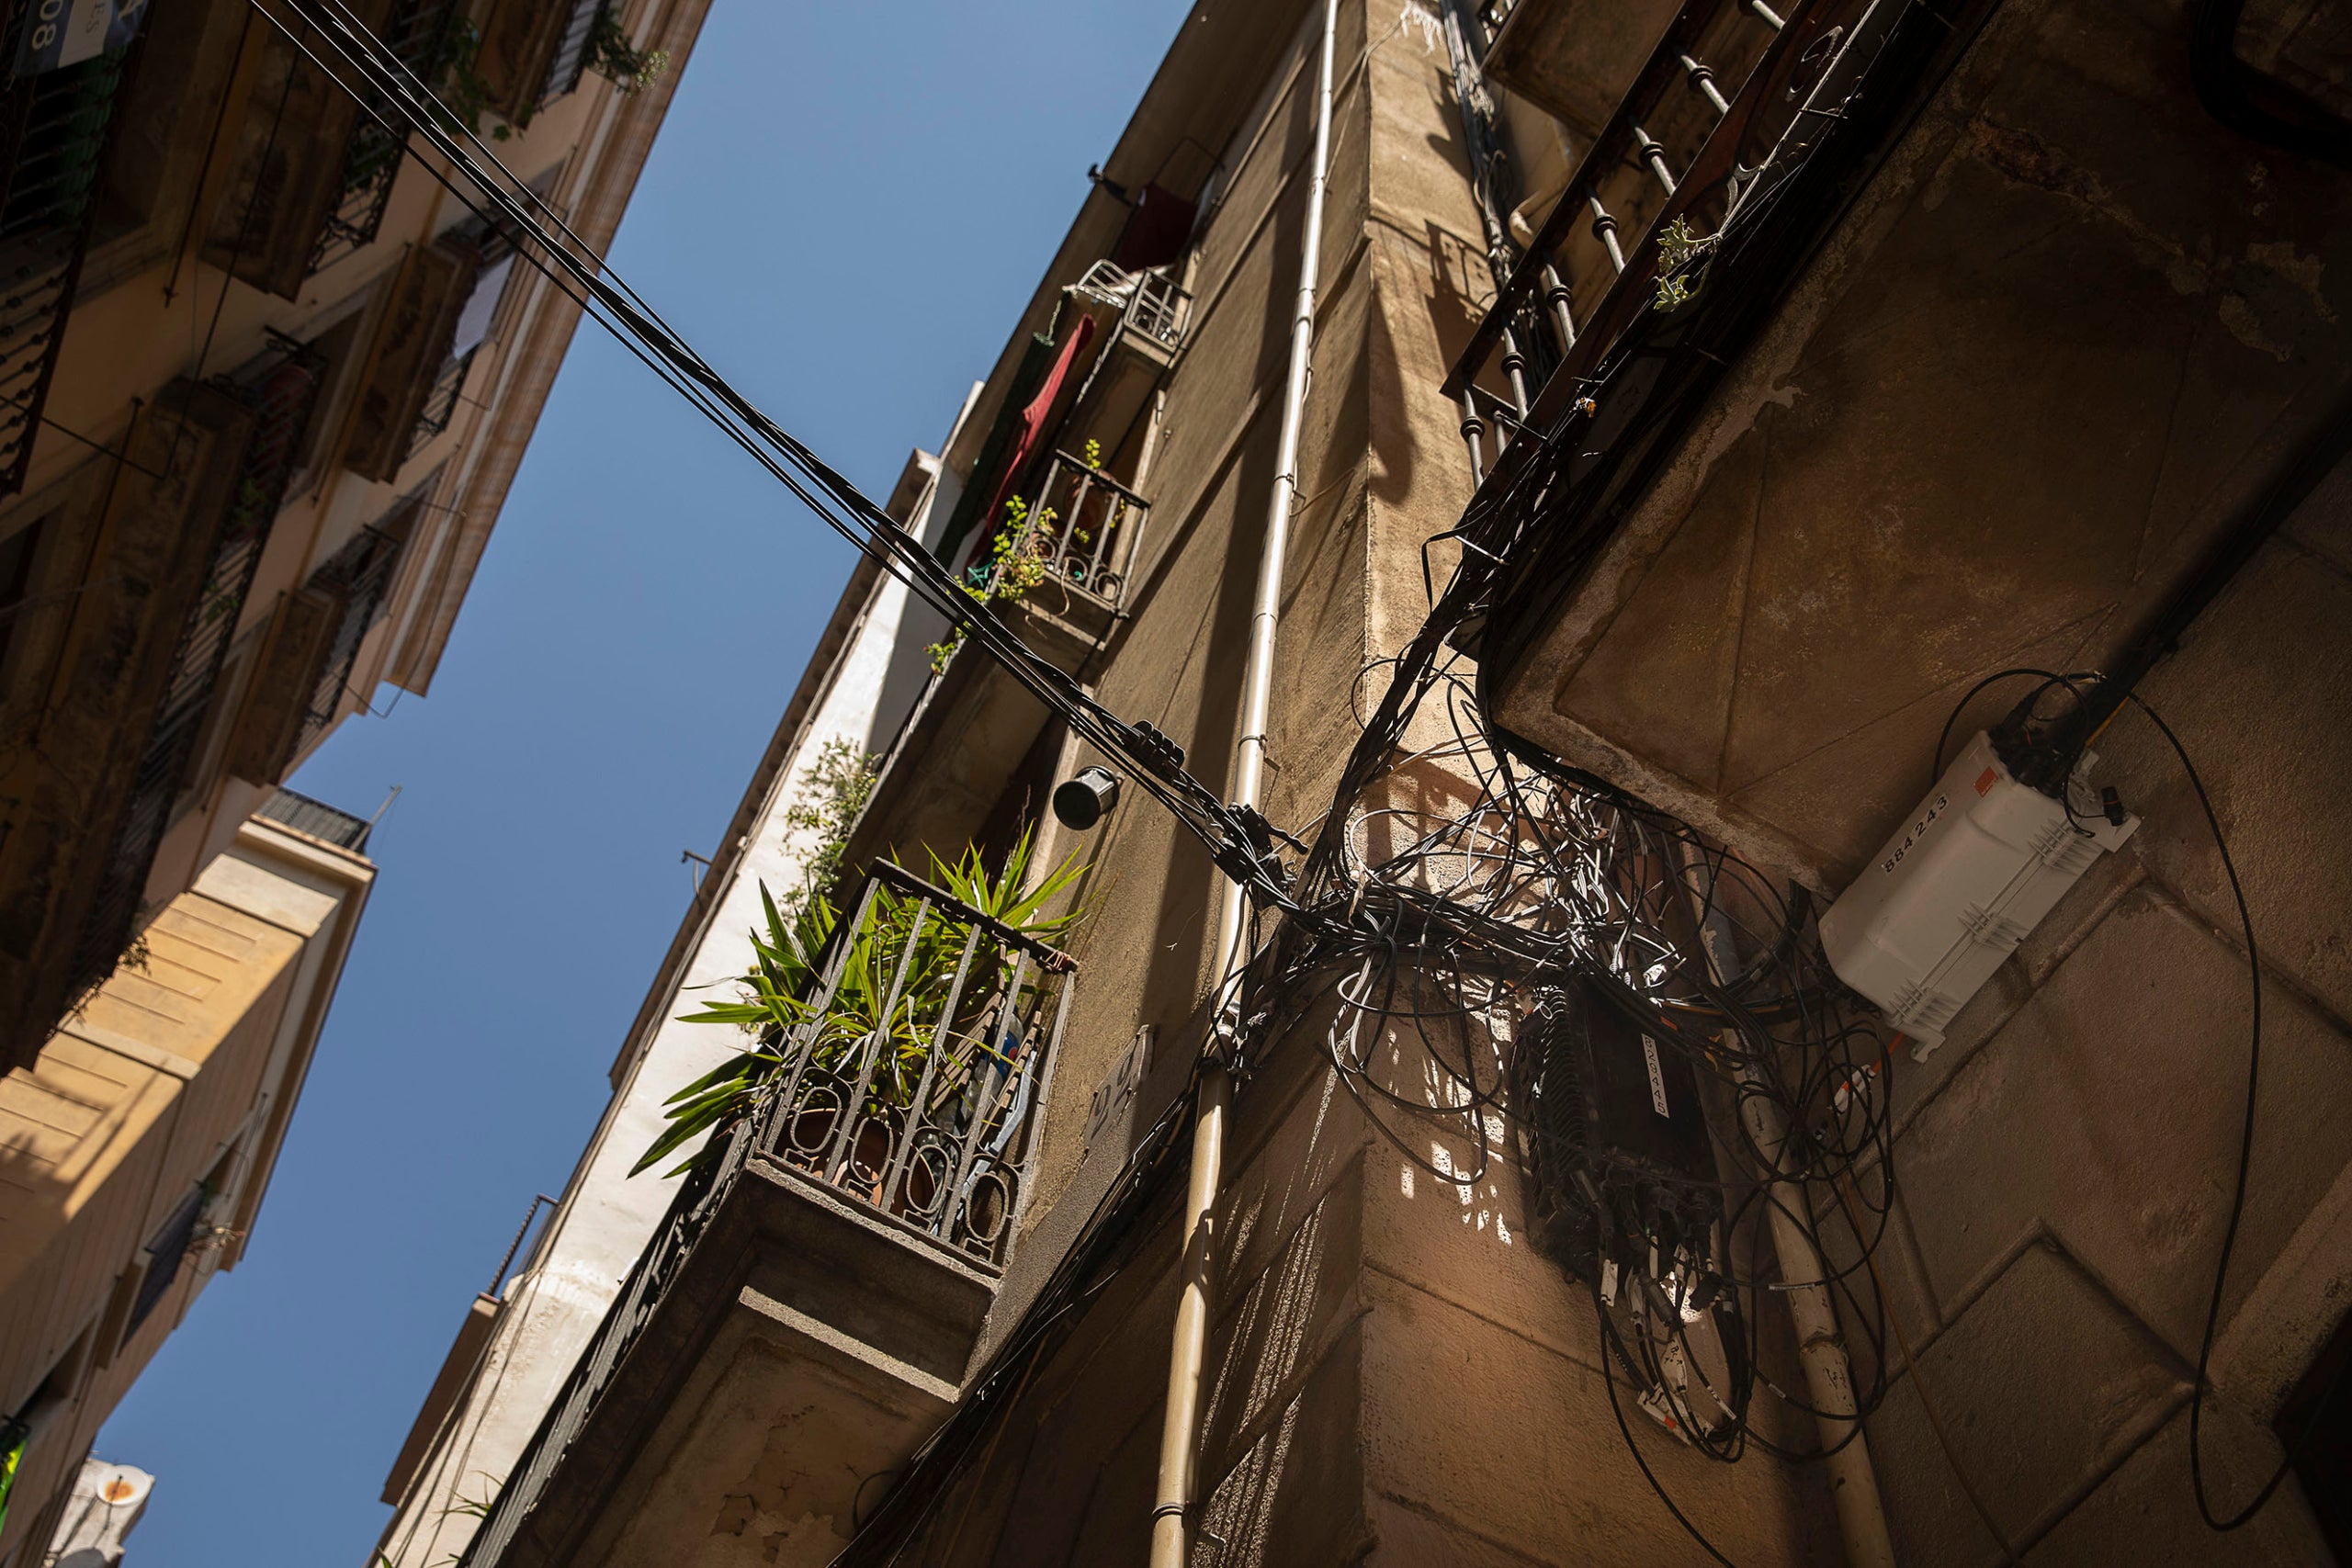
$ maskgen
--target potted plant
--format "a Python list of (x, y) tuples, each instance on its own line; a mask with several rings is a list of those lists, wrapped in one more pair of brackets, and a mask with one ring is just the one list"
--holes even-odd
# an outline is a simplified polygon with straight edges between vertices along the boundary
[[(763, 928), (752, 931), (754, 957), (733, 1000), (709, 1002), (682, 1021), (738, 1026), (756, 1043), (670, 1097), (664, 1129), (632, 1169), (648, 1169), (699, 1136), (763, 1112), (797, 1077), (794, 1105), (779, 1108), (778, 1146), (874, 1202), (928, 1215), (940, 1202), (938, 1162), (912, 1159), (898, 1193), (885, 1190), (893, 1157), (911, 1127), (933, 1140), (951, 1135), (958, 1150), (978, 1118), (981, 1145), (999, 1155), (1024, 1115), (1034, 1087), (1030, 1015), (1037, 1011), (1049, 978), (1011, 943), (984, 932), (960, 989), (956, 981), (972, 924), (888, 883), (876, 879), (847, 931), (828, 890), (812, 886), (782, 907), (763, 884)], [(932, 856), (932, 879), (938, 887), (1008, 931), (1044, 943), (1068, 933), (1084, 911), (1045, 912), (1080, 875), (1069, 861), (1029, 885), (1033, 841), (1025, 833), (993, 873), (971, 848), (952, 864)], [(830, 1000), (823, 994), (828, 963), (837, 965)], [(844, 1151), (840, 1135), (844, 1117), (855, 1123)], [(834, 1172), (833, 1150), (847, 1154)]]

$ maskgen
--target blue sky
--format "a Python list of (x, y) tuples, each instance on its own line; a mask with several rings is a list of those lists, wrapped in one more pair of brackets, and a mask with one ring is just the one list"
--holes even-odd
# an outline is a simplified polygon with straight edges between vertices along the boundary
[[(361, 814), (405, 785), (372, 844), (381, 874), (246, 1261), (215, 1281), (102, 1433), (97, 1454), (159, 1477), (130, 1560), (159, 1568), (361, 1568), (390, 1511), (376, 1500), (387, 1470), (473, 1292), (484, 1287), (535, 1191), (559, 1191), (608, 1093), (605, 1077), (691, 892), (681, 850), (711, 852), (848, 572), (850, 550), (606, 338), (583, 329), (560, 376), (427, 700), (401, 694), (387, 718), (347, 722), (293, 784)], [(985, 374), (1187, 8), (1182, 0), (1009, 0), (878, 6), (717, 0), (613, 251), (613, 261), (718, 368), (875, 496), (885, 495), (911, 446), (935, 446), (971, 380)]]

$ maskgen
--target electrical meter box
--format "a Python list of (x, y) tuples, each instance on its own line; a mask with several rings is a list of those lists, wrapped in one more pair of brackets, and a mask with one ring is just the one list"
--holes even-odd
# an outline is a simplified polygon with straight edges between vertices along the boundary
[(1820, 935), (1831, 965), (1841, 980), (1879, 1007), (1891, 1025), (1914, 1041), (1913, 1056), (1923, 1060), (1940, 1043), (1952, 1018), (2100, 855), (2120, 848), (2139, 825), (2135, 816), (2110, 822), (2085, 780), (2094, 758), (2086, 752), (2070, 781), (2065, 804), (2015, 780), (1983, 731), (1974, 735), (1924, 800), (1819, 920)]

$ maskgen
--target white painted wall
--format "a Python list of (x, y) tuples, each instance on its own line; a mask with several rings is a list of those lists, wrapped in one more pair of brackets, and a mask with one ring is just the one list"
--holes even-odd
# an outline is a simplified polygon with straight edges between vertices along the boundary
[[(635, 1043), (616, 1092), (526, 1265), (506, 1287), (501, 1317), (467, 1394), (451, 1414), (379, 1543), (390, 1568), (438, 1568), (462, 1551), (481, 1521), (459, 1505), (486, 1499), (503, 1483), (671, 1201), (677, 1183), (652, 1170), (631, 1179), (627, 1171), (661, 1131), (666, 1097), (742, 1047), (743, 1035), (722, 1027), (675, 1021), (699, 1000), (694, 987), (716, 985), (718, 996), (752, 961), (748, 931), (762, 919), (760, 884), (778, 893), (799, 885), (811, 841), (782, 825), (822, 746), (846, 737), (873, 751), (886, 747), (923, 688), (930, 645), (941, 638), (944, 622), (886, 574), (877, 582), (816, 700), (689, 961), (652, 1016), (661, 1021)], [(954, 508), (955, 488), (933, 461), (931, 484), (908, 523), (927, 541)], [(458, 1326), (462, 1303), (451, 1303), (451, 1328)]]

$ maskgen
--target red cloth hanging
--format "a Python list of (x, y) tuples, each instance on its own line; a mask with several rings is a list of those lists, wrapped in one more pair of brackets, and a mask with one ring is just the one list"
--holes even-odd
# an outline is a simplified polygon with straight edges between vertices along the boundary
[(997, 490), (976, 531), (974, 559), (983, 557), (991, 545), (1012, 489), (1039, 446), (1046, 422), (1070, 372), (1095, 333), (1096, 321), (1091, 316), (1081, 316), (1041, 386), (1020, 417), (1019, 434), (1007, 461)]

